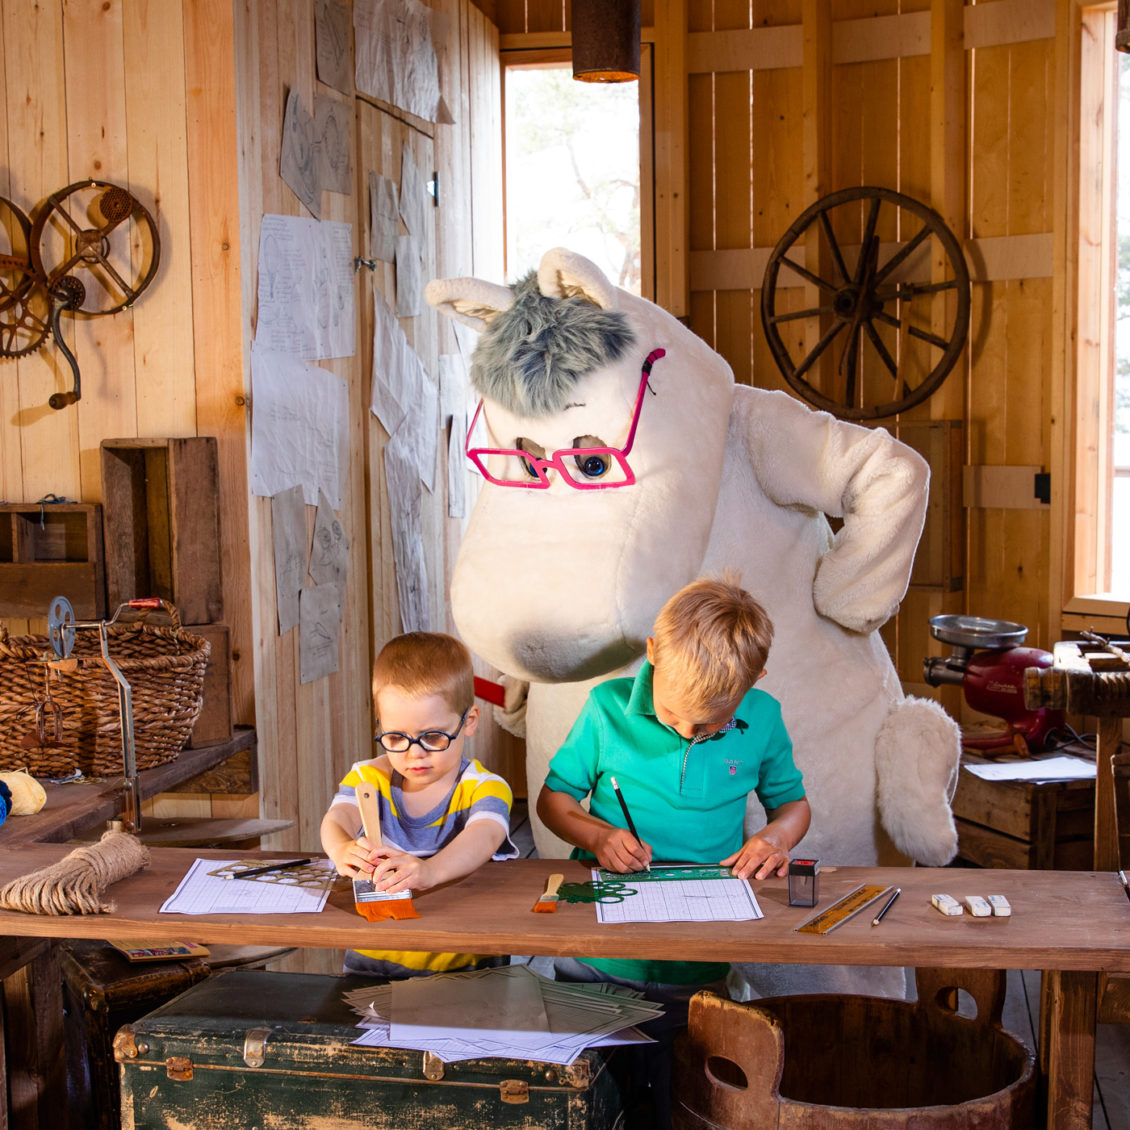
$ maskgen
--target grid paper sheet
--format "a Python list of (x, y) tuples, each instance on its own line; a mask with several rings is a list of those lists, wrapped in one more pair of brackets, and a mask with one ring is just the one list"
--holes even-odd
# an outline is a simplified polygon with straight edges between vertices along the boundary
[(620, 902), (599, 902), (595, 904), (598, 923), (615, 924), (638, 922), (669, 922), (748, 921), (762, 918), (763, 914), (752, 889), (747, 881), (730, 876), (708, 878), (610, 875), (594, 868), (592, 875), (594, 883), (610, 878), (626, 881), (637, 893), (626, 897)]
[[(208, 874), (208, 872), (237, 864), (239, 860), (206, 860), (197, 858), (175, 892), (161, 907), (161, 913), (197, 914), (276, 914), (321, 912), (328, 898), (329, 889), (320, 887), (304, 887), (278, 882), (264, 882), (253, 880), (226, 879)], [(326, 860), (327, 868), (332, 871), (333, 865)]]

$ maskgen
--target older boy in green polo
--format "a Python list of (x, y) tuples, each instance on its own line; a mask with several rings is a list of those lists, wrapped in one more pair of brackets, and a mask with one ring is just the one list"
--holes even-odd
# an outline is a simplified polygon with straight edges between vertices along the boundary
[[(575, 846), (574, 858), (595, 858), (603, 868), (618, 872), (641, 870), (653, 860), (722, 864), (740, 878), (786, 875), (790, 852), (808, 830), (811, 814), (777, 701), (754, 685), (762, 675), (774, 628), (760, 605), (735, 583), (727, 579), (697, 581), (676, 593), (662, 609), (647, 644), (647, 661), (635, 677), (608, 680), (594, 688), (564, 744), (554, 756), (536, 808), (547, 828)], [(555, 959), (558, 979), (615, 981), (639, 987), (668, 1009), (660, 1037), (685, 1024), (687, 1001), (701, 987), (721, 988), (728, 964), (653, 960)], [(753, 791), (767, 812), (766, 826), (747, 839), (743, 829), (747, 798)], [(628, 830), (610, 781), (614, 776), (626, 799), (640, 840)], [(657, 1126), (666, 1120), (666, 1096), (655, 1094)], [(656, 1090), (655, 1064), (649, 1070)]]

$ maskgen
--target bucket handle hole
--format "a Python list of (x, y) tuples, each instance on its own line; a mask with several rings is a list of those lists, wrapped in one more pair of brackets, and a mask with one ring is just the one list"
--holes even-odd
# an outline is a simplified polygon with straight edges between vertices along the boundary
[(948, 987), (939, 990), (935, 997), (935, 1003), (940, 1011), (966, 1019), (973, 1020), (977, 1018), (979, 1011), (976, 1001), (966, 990), (954, 987)]
[(743, 1091), (748, 1089), (749, 1085), (748, 1080), (744, 1072), (738, 1064), (731, 1060), (721, 1056), (709, 1056), (706, 1061), (705, 1068), (707, 1076), (714, 1085), (730, 1091)]

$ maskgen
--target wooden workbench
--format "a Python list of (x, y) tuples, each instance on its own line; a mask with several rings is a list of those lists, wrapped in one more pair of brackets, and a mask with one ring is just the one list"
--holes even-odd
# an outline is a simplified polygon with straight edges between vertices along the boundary
[[(284, 916), (163, 916), (157, 909), (177, 886), (194, 857), (225, 858), (225, 852), (154, 848), (150, 868), (112, 887), (116, 908), (112, 915), (56, 919), (0, 911), (0, 933), (30, 937), (146, 937), (155, 941), (182, 938), (190, 922), (192, 937), (205, 942), (259, 943), (321, 948), (354, 947), (449, 951), (755, 962), (1035, 969), (1046, 973), (1040, 1054), (1047, 1080), (1049, 1128), (1081, 1128), (1090, 1126), (1097, 971), (1130, 971), (1130, 903), (1113, 874), (1084, 872), (976, 871), (941, 869), (823, 868), (821, 878), (822, 907), (863, 882), (899, 885), (903, 894), (877, 929), (865, 912), (825, 936), (797, 935), (793, 928), (814, 912), (788, 906), (786, 881), (776, 879), (754, 884), (765, 916), (757, 922), (701, 924), (676, 923), (597, 926), (593, 906), (562, 904), (553, 916), (530, 912), (551, 871), (565, 871), (567, 881), (588, 877), (583, 864), (556, 860), (521, 860), (489, 864), (462, 881), (416, 896), (420, 919), (369, 924), (355, 913), (349, 885), (339, 884), (322, 913)], [(929, 906), (929, 895), (942, 889), (954, 895), (1004, 893), (1014, 908), (1008, 919), (944, 918)], [(0, 883), (57, 861), (68, 851), (64, 845), (22, 845), (0, 856)]]
[[(40, 938), (5, 936), (10, 932), (0, 931), (0, 1018), (9, 1033), (20, 1032), (19, 1049), (7, 1048), (4, 1029), (0, 1028), (0, 1129), (14, 1125), (59, 1126), (58, 1099), (64, 1088), (61, 1028), (63, 1013), (61, 977), (55, 948)], [(35, 815), (9, 817), (0, 827), (0, 858), (13, 858), (21, 847), (38, 842), (60, 844), (121, 815), (123, 804), (122, 778), (45, 785), (47, 796), (45, 807)], [(139, 773), (139, 799), (143, 801), (211, 769), (241, 751), (256, 748), (255, 730), (238, 727), (231, 741), (181, 752), (175, 760)], [(21, 1113), (10, 1124), (9, 1111)]]

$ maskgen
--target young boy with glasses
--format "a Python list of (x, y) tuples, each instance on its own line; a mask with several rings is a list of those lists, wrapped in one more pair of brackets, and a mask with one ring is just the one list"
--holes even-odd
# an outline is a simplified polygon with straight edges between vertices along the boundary
[[(373, 690), (377, 716), (376, 741), (382, 752), (374, 759), (356, 762), (343, 780), (321, 824), (321, 845), (342, 876), (372, 878), (377, 889), (393, 893), (407, 889), (419, 892), (467, 875), (491, 859), (511, 859), (519, 854), (509, 838), (509, 815), (513, 793), (505, 781), (464, 756), (465, 742), (478, 725), (470, 654), (460, 641), (441, 633), (413, 632), (392, 639), (381, 651), (374, 665)], [(400, 978), (496, 965), (506, 960), (470, 954), (440, 954), (364, 950), (346, 952), (344, 971), (388, 978)], [(363, 781), (378, 786), (383, 847), (374, 847), (364, 836), (355, 790)]]

